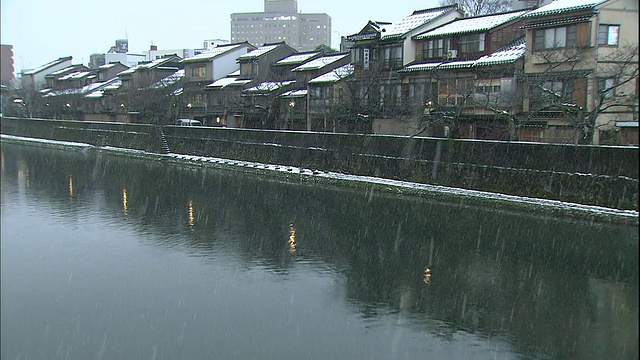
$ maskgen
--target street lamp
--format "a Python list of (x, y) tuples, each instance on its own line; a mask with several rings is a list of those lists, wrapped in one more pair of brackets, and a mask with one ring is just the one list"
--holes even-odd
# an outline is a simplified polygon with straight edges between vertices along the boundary
[(292, 99), (289, 103), (289, 107), (292, 108), (294, 108), (296, 105), (295, 101), (293, 100)]

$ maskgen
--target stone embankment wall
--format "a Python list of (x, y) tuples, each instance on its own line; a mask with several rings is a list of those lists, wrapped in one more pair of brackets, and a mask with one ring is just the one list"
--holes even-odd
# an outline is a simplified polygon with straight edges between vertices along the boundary
[(417, 182), (530, 197), (550, 199), (613, 208), (638, 210), (638, 147), (577, 146), (516, 142), (457, 140), (395, 136), (343, 134), (170, 126), (156, 127), (151, 125), (2, 118), (2, 134), (80, 142), (101, 146), (105, 145), (157, 152), (162, 152), (163, 137), (171, 152), (284, 165)]

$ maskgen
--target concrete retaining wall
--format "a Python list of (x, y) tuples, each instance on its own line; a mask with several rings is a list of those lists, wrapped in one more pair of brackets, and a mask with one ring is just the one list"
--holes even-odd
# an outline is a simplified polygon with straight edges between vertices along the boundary
[[(166, 126), (161, 128), (171, 152), (295, 166), (314, 169), (380, 177), (523, 196), (542, 198), (622, 209), (638, 209), (638, 147), (577, 146), (516, 142), (497, 142), (424, 138), (412, 138), (395, 136), (272, 131), (241, 129)], [(14, 135), (81, 142), (159, 152), (162, 146), (160, 131), (153, 125), (3, 118), (2, 133)]]

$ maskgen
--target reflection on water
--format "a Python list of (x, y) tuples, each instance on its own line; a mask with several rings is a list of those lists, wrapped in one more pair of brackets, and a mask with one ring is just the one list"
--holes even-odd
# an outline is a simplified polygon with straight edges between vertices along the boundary
[(486, 209), (378, 194), (374, 190), (364, 191), (285, 183), (250, 176), (103, 154), (53, 150), (2, 144), (2, 299), (2, 358), (142, 358), (307, 359), (526, 358), (635, 359), (638, 355), (638, 227), (560, 220), (529, 214), (508, 213), (493, 205)]

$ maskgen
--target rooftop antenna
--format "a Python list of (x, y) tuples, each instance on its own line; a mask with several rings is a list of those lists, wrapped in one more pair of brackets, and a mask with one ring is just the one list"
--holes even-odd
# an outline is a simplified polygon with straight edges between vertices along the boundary
[(129, 40), (128, 39), (128, 35), (126, 26), (126, 22), (125, 25), (125, 39)]

